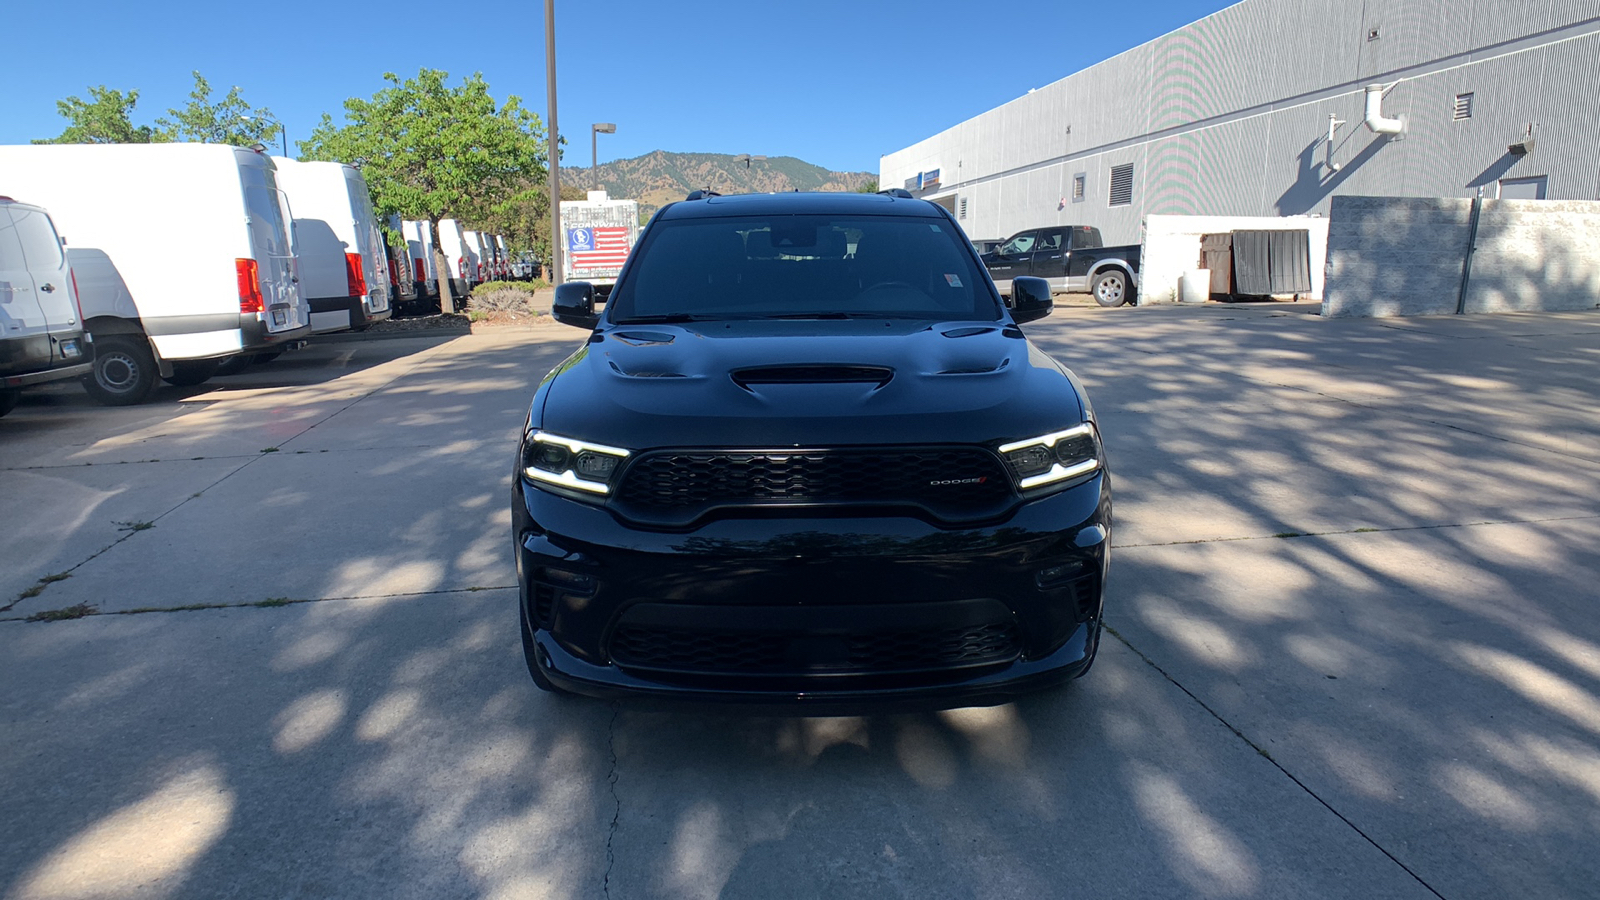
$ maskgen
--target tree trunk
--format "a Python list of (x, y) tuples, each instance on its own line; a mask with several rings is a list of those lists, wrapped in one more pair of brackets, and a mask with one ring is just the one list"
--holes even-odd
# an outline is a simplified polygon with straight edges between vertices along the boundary
[(442, 250), (438, 220), (430, 218), (429, 225), (432, 235), (432, 244), (441, 313), (452, 314), (457, 311), (452, 290), (452, 269)]

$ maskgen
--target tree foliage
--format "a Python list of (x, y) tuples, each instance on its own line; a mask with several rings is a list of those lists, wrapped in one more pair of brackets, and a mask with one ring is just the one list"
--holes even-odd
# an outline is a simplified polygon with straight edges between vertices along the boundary
[(267, 143), (276, 138), (282, 126), (274, 120), (270, 111), (264, 107), (254, 107), (243, 99), (241, 87), (235, 85), (216, 103), (210, 102), (212, 88), (199, 71), (192, 71), (195, 84), (185, 107), (168, 109), (168, 117), (158, 118), (155, 140), (230, 144), (247, 147), (259, 143)]
[(77, 96), (71, 96), (57, 102), (58, 113), (70, 123), (60, 135), (54, 138), (33, 140), (35, 144), (121, 143), (147, 143), (153, 140), (153, 129), (149, 126), (135, 126), (132, 122), (132, 114), (139, 96), (139, 90), (124, 92), (101, 85), (87, 89), (89, 97), (87, 101)]

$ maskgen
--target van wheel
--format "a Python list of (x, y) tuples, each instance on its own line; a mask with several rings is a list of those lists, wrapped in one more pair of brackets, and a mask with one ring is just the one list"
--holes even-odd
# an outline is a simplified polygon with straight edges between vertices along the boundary
[(1129, 288), (1127, 276), (1119, 269), (1107, 269), (1097, 275), (1091, 284), (1091, 292), (1100, 307), (1118, 307), (1131, 300), (1134, 294)]
[(193, 386), (201, 384), (208, 380), (217, 373), (221, 360), (213, 359), (207, 360), (173, 361), (173, 374), (162, 379), (168, 383), (177, 386)]
[(147, 342), (142, 336), (124, 335), (110, 335), (96, 340), (94, 345), (96, 353), (92, 372), (83, 378), (82, 383), (89, 395), (102, 404), (112, 406), (134, 405), (144, 401), (157, 383), (157, 367)]
[(0, 416), (4, 416), (15, 408), (19, 402), (21, 393), (20, 389), (13, 388), (11, 389), (0, 389)]

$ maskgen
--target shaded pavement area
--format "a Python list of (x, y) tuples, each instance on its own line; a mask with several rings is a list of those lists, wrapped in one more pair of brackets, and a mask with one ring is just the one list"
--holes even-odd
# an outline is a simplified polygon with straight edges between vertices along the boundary
[(101, 409), (72, 385), (32, 392), (0, 425), (0, 560), (0, 898), (459, 897), (1587, 897), (1600, 869), (1600, 621), (1593, 572), (1600, 570), (1600, 313), (1322, 321), (1301, 304), (1063, 310), (1027, 330), (1084, 378), (1103, 422), (1118, 498), (1106, 623), (1115, 633), (1086, 679), (1003, 707), (820, 718), (557, 698), (532, 687), (520, 657), (507, 506), (513, 445), (535, 385), (582, 337), (559, 327), (316, 345), (235, 377), (160, 392), (144, 407)]

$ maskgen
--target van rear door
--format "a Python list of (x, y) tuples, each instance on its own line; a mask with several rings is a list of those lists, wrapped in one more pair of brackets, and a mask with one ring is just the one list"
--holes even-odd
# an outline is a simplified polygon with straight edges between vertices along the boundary
[(0, 374), (17, 374), (48, 368), (51, 364), (52, 355), (45, 315), (40, 304), (33, 276), (29, 269), (18, 227), (8, 204), (0, 206)]
[(308, 308), (302, 299), (297, 283), (296, 262), (290, 235), (288, 200), (277, 187), (271, 171), (263, 166), (244, 165), (240, 167), (250, 244), (257, 267), (260, 288), (265, 306), (265, 324), (269, 332), (276, 333), (304, 327), (309, 321)]

